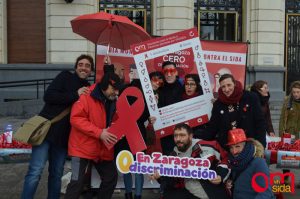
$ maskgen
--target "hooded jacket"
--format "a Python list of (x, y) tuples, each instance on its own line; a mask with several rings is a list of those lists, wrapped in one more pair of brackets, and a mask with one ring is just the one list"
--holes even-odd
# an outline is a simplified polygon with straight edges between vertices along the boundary
[[(81, 95), (78, 101), (74, 103), (72, 108), (70, 121), (72, 126), (69, 140), (68, 151), (69, 155), (72, 156), (98, 161), (105, 160), (113, 160), (113, 148), (109, 150), (100, 139), (102, 131), (110, 125), (112, 117), (115, 111), (115, 101), (111, 101), (107, 99), (103, 94), (98, 84), (93, 84), (90, 88), (92, 91), (90, 95)], [(109, 107), (108, 112), (106, 111), (106, 107)]]
[[(266, 191), (259, 193), (254, 191), (253, 187), (252, 187), (251, 183), (253, 176), (257, 173), (264, 173), (267, 177), (268, 175), (268, 184), (270, 181), (270, 174), (269, 169), (266, 163), (265, 159), (263, 159), (264, 153), (264, 149), (262, 145), (259, 141), (252, 139), (248, 142), (254, 145), (255, 151), (254, 149), (253, 159), (245, 164), (247, 164), (247, 165), (245, 169), (243, 171), (239, 172), (232, 167), (232, 171), (231, 169), (233, 180), (233, 199), (275, 199), (275, 197), (271, 189), (270, 183)], [(258, 185), (262, 187), (265, 187), (265, 180), (262, 176), (258, 176), (255, 180)]]

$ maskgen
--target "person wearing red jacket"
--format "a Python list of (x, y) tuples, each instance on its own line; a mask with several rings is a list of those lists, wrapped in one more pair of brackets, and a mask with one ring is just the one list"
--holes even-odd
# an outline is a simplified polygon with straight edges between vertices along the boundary
[(82, 95), (72, 108), (70, 121), (72, 126), (68, 146), (68, 152), (72, 159), (72, 174), (71, 181), (66, 189), (65, 199), (75, 199), (79, 197), (83, 189), (86, 173), (91, 164), (95, 167), (101, 178), (101, 184), (98, 193), (98, 198), (105, 199), (110, 199), (117, 183), (117, 173), (116, 166), (113, 160), (114, 158), (114, 150), (106, 148), (105, 144), (115, 144), (117, 141), (117, 137), (106, 130), (110, 125), (116, 109), (116, 101), (121, 85), (121, 80), (115, 73), (106, 73), (103, 77), (100, 83), (95, 84), (90, 87), (91, 93), (90, 95)]

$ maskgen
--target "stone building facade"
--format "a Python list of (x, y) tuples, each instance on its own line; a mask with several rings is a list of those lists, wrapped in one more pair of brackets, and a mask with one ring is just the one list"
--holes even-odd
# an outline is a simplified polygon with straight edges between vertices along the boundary
[[(144, 18), (135, 19), (143, 24), (148, 33), (154, 36), (161, 36), (197, 26), (200, 30), (201, 39), (213, 39), (245, 42), (249, 42), (246, 84), (250, 84), (255, 81), (261, 79), (268, 80), (273, 101), (282, 100), (285, 94), (286, 86), (298, 76), (291, 77), (285, 72), (289, 66), (300, 73), (298, 64), (287, 66), (289, 55), (293, 61), (295, 55), (294, 48), (288, 48), (288, 32), (291, 27), (287, 26), (289, 14), (293, 17), (298, 17), (298, 9), (288, 10), (287, 6), (298, 5), (298, 1), (292, 0), (221, 0), (217, 1), (203, 0), (121, 0), (114, 1), (108, 0), (74, 0), (70, 3), (65, 3), (71, 0), (29, 0), (25, 1), (19, 0), (0, 0), (0, 81), (9, 81), (50, 78), (54, 77), (60, 70), (73, 68), (73, 63), (77, 56), (84, 53), (95, 55), (95, 45), (78, 35), (72, 32), (70, 20), (80, 15), (102, 11), (116, 13), (135, 13), (133, 17), (142, 14)], [(33, 13), (32, 9), (43, 9), (39, 16), (31, 16), (34, 22), (36, 18), (45, 20), (35, 24), (42, 24), (42, 29), (34, 29), (36, 25), (28, 23), (33, 26), (33, 32), (45, 32), (37, 37), (42, 39), (42, 45), (28, 45), (36, 47), (35, 52), (45, 52), (35, 62), (27, 61), (16, 46), (24, 46), (21, 50), (34, 60), (37, 53), (27, 53), (25, 41), (30, 31), (22, 31), (22, 26), (26, 25), (21, 21)], [(22, 16), (16, 17), (11, 13), (18, 13), (18, 6), (28, 4)], [(20, 97), (11, 93), (11, 98)], [(11, 39), (12, 34), (18, 35)], [(0, 95), (0, 99), (6, 98)], [(13, 29), (18, 26), (18, 30)], [(15, 40), (18, 44), (13, 44)]]

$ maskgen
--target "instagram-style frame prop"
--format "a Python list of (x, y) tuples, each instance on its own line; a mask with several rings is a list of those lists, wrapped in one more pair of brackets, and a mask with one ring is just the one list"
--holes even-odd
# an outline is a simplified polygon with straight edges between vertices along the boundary
[[(207, 73), (205, 81), (209, 80), (212, 93), (216, 94), (219, 88), (218, 80), (223, 73), (230, 73), (244, 85), (245, 78), (247, 47), (247, 43), (237, 43), (217, 41), (201, 41), (199, 49), (203, 56), (200, 58), (206, 67)], [(154, 55), (147, 54), (148, 58), (140, 57), (145, 60), (145, 63), (148, 73), (155, 71), (162, 71), (161, 66), (164, 61), (171, 61), (176, 63), (179, 77), (182, 80), (186, 74), (195, 73), (199, 73), (202, 87), (204, 82), (200, 72), (199, 71), (194, 58), (195, 49), (190, 46), (182, 46), (178, 48), (178, 44), (188, 38), (176, 40), (175, 37), (178, 39), (180, 35), (187, 33), (192, 30), (194, 36), (189, 38), (198, 43), (199, 43), (198, 34), (195, 28), (181, 32), (169, 35), (142, 43), (140, 44), (147, 44), (146, 46), (154, 42), (162, 46), (160, 47), (156, 46), (146, 50), (158, 52), (162, 47), (165, 49), (169, 47), (171, 48), (168, 52), (153, 56)], [(130, 50), (122, 50), (114, 48), (109, 49), (105, 46), (97, 45), (96, 70), (96, 81), (99, 81), (103, 75), (103, 70), (104, 58), (107, 52), (116, 68), (120, 67), (124, 69), (125, 82), (129, 84), (129, 79), (130, 67), (136, 63)], [(192, 114), (183, 118), (179, 116), (171, 118), (164, 113), (164, 124), (156, 122), (155, 129), (157, 130), (158, 136), (163, 137), (171, 133), (173, 126), (171, 123), (181, 122), (185, 120), (192, 126), (204, 124), (208, 119), (212, 107), (208, 102), (209, 108), (202, 104), (201, 108), (206, 107), (208, 109), (207, 114), (201, 113), (198, 117)], [(189, 104), (187, 110), (193, 107), (199, 110), (200, 108), (190, 104), (199, 99), (193, 98), (192, 101), (188, 100), (182, 102)], [(134, 47), (138, 50), (142, 50), (143, 46), (138, 44), (133, 46), (132, 53), (136, 55), (141, 53), (143, 51), (136, 52), (134, 53)], [(159, 110), (169, 113), (171, 107), (167, 106)], [(202, 101), (206, 104), (208, 99), (203, 101), (208, 96), (207, 94), (201, 97)], [(140, 67), (136, 64), (136, 68), (142, 72)], [(176, 113), (173, 109), (170, 113)], [(171, 49), (176, 46), (177, 44), (177, 49)], [(151, 107), (155, 107), (153, 102)], [(177, 112), (177, 114), (182, 114), (182, 112)], [(151, 109), (148, 104), (149, 111)], [(164, 40), (169, 37), (169, 40)], [(160, 116), (159, 111), (157, 116)]]
[[(179, 123), (186, 122), (191, 126), (195, 126), (207, 123), (210, 116), (212, 105), (211, 100), (213, 97), (209, 78), (205, 63), (202, 49), (198, 35), (197, 28), (187, 30), (144, 42), (131, 46), (131, 50), (133, 54), (135, 62), (143, 88), (143, 90), (147, 105), (151, 116), (156, 117), (156, 121), (154, 124), (154, 129), (160, 137), (162, 137), (173, 134), (173, 126)], [(157, 64), (153, 65), (158, 60), (167, 56), (168, 58), (181, 51), (190, 53), (189, 57), (193, 58), (186, 67), (193, 73), (198, 73), (203, 91), (203, 95), (202, 95), (163, 107), (159, 108), (156, 101), (149, 77), (149, 73), (155, 71)]]

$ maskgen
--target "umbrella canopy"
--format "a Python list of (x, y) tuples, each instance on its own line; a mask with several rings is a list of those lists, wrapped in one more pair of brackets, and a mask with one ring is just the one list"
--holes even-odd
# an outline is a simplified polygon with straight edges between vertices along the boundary
[(132, 44), (147, 40), (151, 38), (149, 34), (141, 27), (136, 24), (126, 17), (122, 16), (115, 15), (103, 12), (98, 13), (82, 15), (76, 18), (71, 21), (73, 32), (78, 34), (82, 36), (96, 44), (103, 45), (109, 45), (109, 46), (121, 49), (129, 49)]

